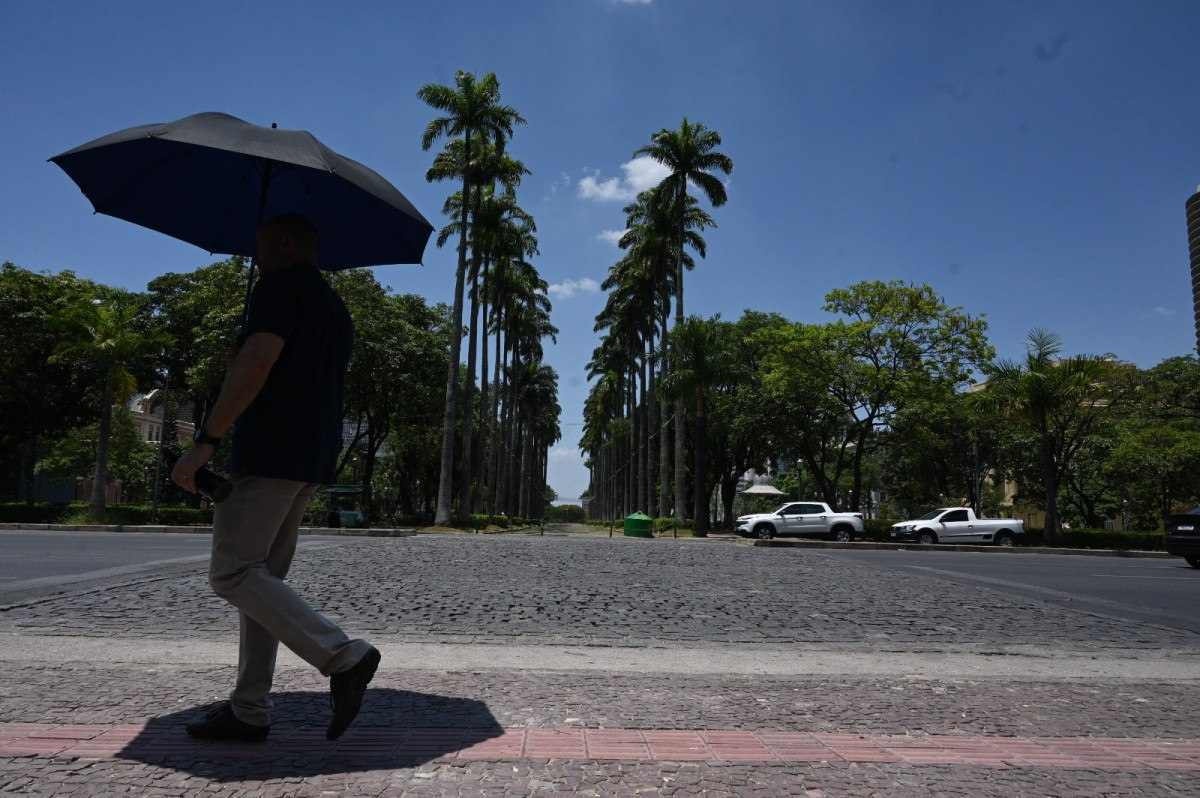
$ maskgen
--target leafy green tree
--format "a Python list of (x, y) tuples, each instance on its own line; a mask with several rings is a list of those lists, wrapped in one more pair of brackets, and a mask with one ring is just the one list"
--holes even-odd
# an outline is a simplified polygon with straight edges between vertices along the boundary
[(881, 479), (892, 504), (907, 518), (932, 507), (964, 500), (978, 513), (997, 512), (999, 508), (989, 503), (988, 483), (1001, 483), (1011, 467), (1005, 460), (1011, 444), (1004, 419), (993, 391), (960, 392), (956, 386), (941, 382), (933, 382), (895, 414), (888, 428), (881, 438)]
[[(651, 143), (635, 151), (635, 156), (646, 155), (671, 170), (655, 190), (654, 200), (673, 221), (675, 268), (674, 280), (675, 298), (675, 325), (682, 324), (684, 317), (683, 286), (684, 252), (688, 235), (686, 219), (689, 208), (689, 186), (696, 186), (716, 208), (728, 201), (725, 186), (714, 173), (730, 174), (733, 169), (733, 160), (716, 149), (722, 144), (720, 135), (702, 124), (691, 122), (685, 117), (678, 129), (663, 129), (652, 135)], [(684, 430), (685, 402), (679, 397), (675, 403), (675, 504), (677, 520), (683, 520), (686, 471), (684, 460), (685, 436)], [(698, 250), (703, 257), (704, 250), (702, 245)]]
[(62, 337), (58, 319), (67, 308), (100, 295), (107, 289), (82, 279), (67, 271), (55, 274), (33, 272), (5, 261), (0, 267), (0, 420), (0, 491), (13, 490), (17, 499), (33, 501), (35, 464), (45, 456), (47, 445), (65, 429), (78, 426), (93, 418), (96, 401), (92, 389), (96, 375), (96, 363), (54, 356)]
[(446, 344), (441, 314), (416, 295), (392, 295), (383, 288), (369, 270), (347, 270), (330, 276), (331, 282), (347, 306), (355, 326), (355, 340), (345, 386), (345, 415), (354, 426), (353, 437), (343, 451), (338, 467), (339, 476), (356, 459), (363, 492), (363, 510), (369, 522), (377, 516), (375, 496), (377, 458), (398, 420), (423, 411), (425, 418), (408, 420), (430, 424), (441, 403), (430, 404), (427, 398), (439, 396), (437, 370), (444, 366), (443, 348)]
[(974, 370), (992, 358), (984, 321), (947, 304), (930, 287), (867, 280), (826, 294), (825, 310), (843, 316), (828, 324), (811, 325), (797, 324), (788, 329), (771, 330), (761, 342), (766, 349), (764, 382), (771, 397), (786, 409), (778, 419), (826, 502), (838, 507), (843, 477), (850, 480), (844, 491), (849, 510), (861, 510), (866, 468), (883, 435), (905, 408), (937, 391), (947, 391), (966, 382)]
[(1122, 369), (1110, 358), (1087, 355), (1063, 357), (1061, 339), (1047, 331), (1035, 328), (1028, 336), (1026, 356), (1022, 362), (1000, 361), (991, 368), (990, 390), (995, 390), (1013, 419), (1030, 431), (1035, 448), (1038, 474), (1046, 511), (1045, 532), (1052, 541), (1061, 531), (1059, 496), (1064, 480), (1095, 429), (1114, 415), (1114, 404), (1123, 399), (1119, 386)]
[[(130, 410), (125, 405), (117, 405), (112, 410), (109, 455), (109, 472), (111, 477), (121, 482), (125, 502), (143, 501), (151, 488), (155, 458), (155, 447), (148, 443), (139, 432)], [(53, 443), (37, 466), (39, 472), (55, 477), (76, 478), (84, 476), (95, 466), (99, 441), (98, 422), (68, 430)]]
[(109, 475), (109, 452), (113, 403), (124, 403), (138, 386), (133, 372), (144, 357), (157, 350), (160, 341), (146, 326), (142, 301), (131, 295), (116, 295), (109, 298), (78, 302), (66, 308), (58, 320), (64, 336), (53, 358), (61, 360), (83, 360), (95, 363), (98, 369), (98, 418), (96, 457), (90, 506), (91, 515), (99, 520), (103, 515), (106, 503), (105, 488)]
[(734, 514), (733, 508), (739, 479), (751, 468), (763, 473), (769, 460), (778, 453), (777, 448), (781, 442), (773, 432), (777, 427), (772, 405), (765, 401), (762, 367), (763, 350), (756, 341), (763, 330), (785, 327), (788, 323), (781, 315), (746, 311), (740, 319), (726, 328), (726, 343), (732, 350), (728, 378), (711, 386), (707, 407), (709, 467), (706, 469), (709, 479), (719, 484), (725, 522), (731, 526)]
[(663, 378), (663, 389), (673, 397), (686, 399), (692, 406), (693, 449), (695, 461), (694, 480), (694, 532), (696, 536), (706, 536), (709, 527), (707, 461), (707, 400), (715, 387), (729, 384), (734, 377), (734, 350), (729, 346), (733, 325), (720, 321), (719, 317), (709, 319), (693, 316), (673, 328), (668, 338), (669, 367)]
[[(1127, 521), (1143, 527), (1161, 527), (1165, 516), (1200, 503), (1200, 362), (1193, 356), (1168, 358), (1153, 368), (1138, 373), (1130, 400), (1120, 408), (1120, 422), (1100, 429), (1108, 445), (1100, 462), (1087, 451), (1080, 459), (1087, 461), (1090, 469), (1099, 471), (1108, 496), (1116, 496)], [(1111, 501), (1108, 510), (1113, 513), (1117, 501)]]
[[(430, 120), (422, 137), (422, 148), (428, 150), (440, 138), (461, 139), (462, 182), (458, 256), (452, 317), (451, 351), (446, 384), (446, 398), (436, 523), (449, 523), (452, 511), (455, 426), (459, 412), (459, 376), (463, 319), (464, 289), (467, 268), (468, 214), (474, 203), (472, 163), (478, 147), (489, 142), (499, 149), (512, 134), (514, 126), (525, 121), (515, 109), (500, 103), (500, 83), (492, 72), (479, 79), (471, 73), (460, 70), (455, 74), (455, 87), (428, 83), (419, 90), (418, 97), (431, 107), (445, 115)], [(430, 175), (431, 180), (442, 178), (439, 173)]]
[(235, 257), (184, 273), (168, 273), (151, 280), (147, 288), (154, 327), (165, 337), (160, 365), (164, 373), (160, 384), (166, 384), (175, 397), (186, 397), (185, 404), (191, 413), (190, 421), (198, 428), (209, 406), (219, 391), (238, 334), (248, 269), (244, 259)]

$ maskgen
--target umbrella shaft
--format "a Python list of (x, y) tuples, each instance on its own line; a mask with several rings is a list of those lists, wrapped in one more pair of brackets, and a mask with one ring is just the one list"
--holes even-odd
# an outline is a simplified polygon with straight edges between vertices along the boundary
[[(257, 210), (255, 230), (262, 224), (273, 164), (269, 159), (259, 159), (262, 170), (259, 201)], [(247, 287), (240, 327), (243, 334), (245, 333), (249, 318), (249, 306), (253, 288), (256, 269), (256, 257), (252, 257), (247, 278)]]

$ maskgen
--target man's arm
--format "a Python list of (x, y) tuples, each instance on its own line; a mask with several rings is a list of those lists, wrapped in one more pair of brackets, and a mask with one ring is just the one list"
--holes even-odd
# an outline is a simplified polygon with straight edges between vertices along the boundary
[[(285, 344), (284, 338), (272, 333), (260, 332), (249, 336), (231, 363), (218, 398), (210, 412), (204, 432), (213, 437), (223, 437), (262, 389)], [(180, 457), (172, 473), (172, 479), (188, 492), (196, 492), (194, 477), (196, 471), (210, 460), (215, 450), (210, 444), (199, 444)]]
[(272, 368), (285, 344), (284, 339), (272, 333), (260, 332), (249, 336), (231, 364), (219, 395), (209, 415), (204, 432), (214, 437), (223, 437), (262, 389)]

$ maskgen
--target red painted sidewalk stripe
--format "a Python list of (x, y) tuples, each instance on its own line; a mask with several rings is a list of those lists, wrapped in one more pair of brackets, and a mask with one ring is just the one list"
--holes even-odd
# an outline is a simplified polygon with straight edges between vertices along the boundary
[(182, 728), (147, 725), (60, 724), (0, 723), (0, 757), (55, 756), (94, 759), (119, 758), (146, 761), (175, 756), (251, 759), (272, 758), (287, 753), (366, 758), (399, 765), (421, 759), (506, 761), (532, 759), (794, 763), (820, 761), (899, 763), (913, 766), (943, 764), (1048, 768), (1200, 770), (1200, 739), (1041, 738), (951, 735), (917, 737), (736, 730), (668, 730), (545, 728), (475, 729), (461, 728), (356, 728), (336, 745), (324, 741), (322, 729), (276, 727), (267, 743), (247, 745), (195, 742), (186, 737)]

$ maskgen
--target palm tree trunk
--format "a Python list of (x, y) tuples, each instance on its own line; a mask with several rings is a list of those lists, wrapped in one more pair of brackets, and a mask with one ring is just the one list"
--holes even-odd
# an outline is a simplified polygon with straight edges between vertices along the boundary
[[(660, 398), (659, 409), (660, 423), (659, 446), (659, 515), (666, 517), (671, 507), (671, 440), (670, 431), (671, 415), (670, 408), (665, 394)], [(664, 316), (662, 323), (662, 333), (659, 337), (659, 349), (660, 355), (665, 355), (666, 335), (666, 320)], [(667, 362), (664, 356), (661, 360), (660, 375), (665, 374), (667, 367)]]
[(646, 484), (649, 507), (648, 514), (655, 518), (659, 515), (657, 481), (656, 481), (658, 465), (652, 442), (653, 432), (659, 429), (659, 410), (655, 385), (655, 367), (653, 362), (654, 346), (654, 326), (652, 322), (647, 341), (647, 363), (648, 373), (647, 392), (645, 401), (647, 425), (646, 451), (647, 465)]
[(1048, 543), (1058, 539), (1060, 530), (1059, 525), (1058, 497), (1060, 482), (1057, 468), (1049, 443), (1042, 443), (1040, 457), (1044, 481), (1045, 500), (1046, 504), (1045, 511), (1044, 535)]
[(479, 313), (478, 276), (478, 263), (476, 258), (476, 273), (472, 276), (471, 297), (471, 317), (469, 329), (468, 365), (463, 402), (462, 440), (463, 452), (462, 475), (463, 481), (460, 498), (460, 514), (469, 516), (473, 511), (472, 500), (474, 495), (473, 462), (473, 436), (475, 409), (474, 402), (475, 375), (477, 362), (477, 352)]
[[(453, 309), (453, 324), (447, 380), (437, 506), (435, 514), (435, 524), (449, 524), (452, 514), (453, 476), (455, 441), (455, 423), (458, 412), (458, 387), (463, 319), (463, 297), (466, 268), (467, 218), (471, 195), (469, 178), (464, 169), (462, 194), (463, 199), (460, 217), (460, 234)], [(470, 131), (465, 134), (464, 164), (470, 164)]]
[[(680, 395), (675, 402), (675, 497), (676, 519), (682, 521), (686, 502), (685, 422), (686, 414), (684, 399)], [(676, 275), (675, 329), (679, 328), (684, 319), (684, 286), (683, 281), (684, 269), (683, 265), (686, 200), (686, 182), (680, 187), (676, 210), (678, 214)]]
[(637, 405), (639, 421), (638, 454), (638, 474), (639, 509), (643, 512), (649, 512), (649, 488), (648, 423), (647, 390), (647, 369), (645, 349), (645, 341), (641, 345), (639, 372), (640, 382), (640, 400)]
[(96, 452), (96, 460), (90, 502), (90, 512), (94, 520), (101, 520), (106, 509), (106, 489), (108, 478), (108, 460), (110, 440), (112, 405), (112, 376), (111, 369), (107, 369), (103, 377), (103, 383)]
[(693, 425), (694, 431), (694, 444), (695, 472), (693, 482), (694, 503), (695, 507), (694, 518), (694, 536), (703, 537), (707, 535), (708, 527), (709, 503), (705, 470), (706, 442), (706, 423), (703, 387), (696, 387), (696, 412)]
[[(686, 494), (686, 463), (685, 459), (686, 441), (686, 415), (684, 399), (680, 396), (674, 402), (675, 425), (674, 446), (674, 496), (675, 517), (677, 521), (683, 521), (685, 516)], [(682, 260), (677, 266), (676, 280), (677, 284), (675, 311), (675, 329), (679, 329), (683, 321), (683, 307)]]
[[(508, 366), (509, 347), (508, 336), (505, 335), (504, 348), (500, 347), (500, 335), (498, 331), (497, 336), (497, 348), (495, 394), (495, 428), (493, 452), (493, 473), (492, 490), (493, 496), (492, 513), (502, 513), (502, 468), (506, 439), (505, 435), (504, 418), (507, 413), (508, 399), (506, 384), (511, 375)], [(505, 380), (505, 386), (501, 386), (501, 379)]]
[(518, 515), (528, 519), (531, 515), (531, 485), (533, 481), (532, 474), (532, 435), (527, 427), (522, 437), (518, 486), (519, 484)]
[[(481, 490), (487, 504), (487, 468), (489, 460), (491, 422), (488, 413), (490, 408), (488, 371), (489, 367), (488, 350), (488, 332), (490, 323), (488, 298), (489, 286), (489, 272), (490, 258), (485, 258), (483, 266), (483, 278), (481, 286), (482, 323), (481, 328), (480, 411), (482, 423), (479, 433), (479, 466), (476, 473), (471, 478), (478, 481), (478, 486)], [(473, 507), (479, 494), (473, 486), (471, 503)]]

